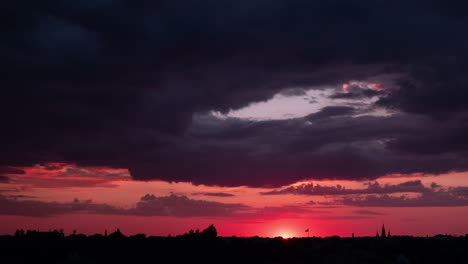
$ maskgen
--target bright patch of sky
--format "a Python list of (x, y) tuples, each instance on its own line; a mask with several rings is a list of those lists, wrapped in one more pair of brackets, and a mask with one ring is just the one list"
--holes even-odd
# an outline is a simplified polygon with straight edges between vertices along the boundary
[[(332, 87), (323, 89), (305, 88), (302, 91), (301, 88), (288, 89), (275, 95), (270, 99), (266, 101), (253, 103), (243, 108), (229, 111), (226, 115), (215, 111), (211, 113), (218, 118), (236, 118), (263, 121), (261, 120), (282, 120), (296, 118), (300, 118), (319, 111), (323, 108), (329, 106), (348, 106), (356, 108), (358, 113), (353, 116), (369, 115), (385, 116), (391, 114), (383, 109), (374, 107), (374, 103), (378, 100), (378, 96), (357, 99), (331, 98), (339, 89)], [(295, 90), (291, 94), (288, 90)], [(344, 90), (341, 92), (345, 93), (348, 91)]]

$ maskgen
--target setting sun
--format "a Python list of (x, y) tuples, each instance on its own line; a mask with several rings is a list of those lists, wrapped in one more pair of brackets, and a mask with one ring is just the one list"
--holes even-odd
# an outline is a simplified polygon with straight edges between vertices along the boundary
[(276, 233), (275, 237), (281, 237), (287, 239), (294, 237), (295, 237), (294, 233), (288, 230), (281, 230)]

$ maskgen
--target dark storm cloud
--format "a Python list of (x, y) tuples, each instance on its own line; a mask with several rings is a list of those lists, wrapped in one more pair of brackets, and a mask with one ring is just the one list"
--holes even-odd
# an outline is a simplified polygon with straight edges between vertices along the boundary
[(292, 89), (287, 89), (280, 92), (280, 94), (287, 97), (296, 96), (306, 96), (306, 91), (304, 89), (300, 88), (290, 88)]
[[(242, 185), (246, 183), (258, 186), (264, 185), (277, 186), (285, 185), (303, 179), (314, 179), (335, 178), (356, 180), (372, 179), (391, 173), (440, 173), (467, 169), (467, 167), (462, 156), (448, 152), (443, 154), (431, 155), (418, 155), (403, 149), (396, 150), (387, 146), (406, 135), (423, 134), (450, 122), (417, 115), (399, 114), (387, 117), (365, 116), (350, 118), (346, 116), (322, 119), (310, 124), (303, 118), (281, 121), (268, 121), (258, 122), (235, 119), (220, 120), (209, 116), (195, 118), (193, 126), (188, 130), (187, 141), (181, 141), (180, 152), (175, 156), (181, 159), (177, 170), (171, 170), (170, 163), (172, 159), (166, 152), (166, 162), (157, 167), (167, 175), (165, 179), (176, 179), (198, 183), (205, 181), (220, 185)], [(142, 170), (138, 175), (145, 175)]]
[(418, 154), (433, 155), (445, 153), (458, 153), (463, 157), (467, 157), (468, 144), (468, 140), (465, 136), (468, 131), (468, 113), (459, 113), (457, 114), (453, 114), (445, 119), (436, 123), (428, 130), (419, 134), (408, 134), (395, 138), (389, 142), (388, 147), (394, 151)]
[(385, 92), (372, 90), (367, 89), (365, 90), (359, 88), (355, 90), (351, 90), (350, 92), (341, 92), (335, 93), (330, 96), (330, 98), (335, 99), (360, 99), (373, 97), (385, 94)]
[(410, 112), (426, 114), (439, 118), (445, 119), (450, 117), (454, 113), (468, 110), (468, 104), (465, 102), (468, 95), (467, 89), (468, 79), (462, 74), (468, 70), (468, 65), (466, 61), (468, 54), (467, 50), (465, 49), (458, 54), (454, 54), (452, 57), (440, 59), (428, 59), (423, 66), (417, 65), (411, 65), (408, 77), (399, 83), (401, 88), (393, 92), (387, 97), (380, 100), (379, 104)]
[(0, 175), (17, 174), (25, 174), (25, 171), (14, 167), (6, 166), (0, 166)]
[(18, 174), (23, 174), (25, 173), (23, 170), (16, 168), (8, 166), (1, 166), (0, 164), (0, 183), (6, 183), (10, 182), (10, 178), (7, 176), (13, 174), (13, 175)]
[(355, 109), (351, 107), (343, 106), (328, 106), (315, 113), (309, 115), (305, 118), (312, 121), (336, 116), (340, 116), (349, 115), (353, 113)]
[[(39, 1), (22, 0), (5, 3), (0, 12), (0, 61), (2, 95), (0, 99), (0, 118), (3, 128), (0, 132), (0, 164), (8, 166), (29, 165), (54, 161), (129, 169), (136, 180), (158, 179), (220, 185), (279, 186), (306, 178), (374, 179), (389, 173), (441, 173), (467, 169), (465, 114), (453, 112), (467, 111), (466, 64), (468, 39), (463, 33), (468, 23), (465, 2), (419, 1), (288, 1), (284, 0), (218, 1), (103, 1)], [(397, 86), (381, 96), (378, 105), (417, 114), (403, 114), (392, 117), (349, 117), (353, 109), (326, 109), (311, 115), (312, 125), (304, 119), (256, 122), (241, 120), (217, 120), (206, 116), (204, 120), (196, 116), (212, 110), (224, 112), (267, 99), (280, 92), (295, 87), (337, 87), (352, 80), (376, 80), (392, 73), (398, 73)], [(299, 95), (297, 88), (283, 95)]]
[(432, 191), (432, 189), (426, 187), (422, 184), (420, 180), (416, 180), (412, 181), (409, 181), (397, 184), (388, 184), (382, 185), (378, 182), (374, 182), (364, 183), (367, 187), (363, 189), (348, 189), (342, 185), (330, 186), (323, 186), (319, 184), (304, 184), (297, 186), (293, 186), (283, 189), (279, 190), (275, 190), (267, 192), (262, 192), (259, 194), (266, 195), (295, 194), (298, 195), (337, 195), (360, 194), (384, 194), (406, 192), (416, 192), (418, 193)]
[(83, 201), (76, 199), (72, 202), (68, 203), (46, 202), (34, 200), (20, 200), (14, 197), (7, 197), (0, 194), (0, 214), (5, 215), (14, 215), (38, 217), (48, 217), (58, 215), (76, 213), (103, 214), (145, 216), (164, 216), (187, 217), (212, 216), (229, 216), (244, 210), (249, 209), (249, 207), (241, 204), (227, 204), (216, 202), (189, 199), (185, 196), (172, 195), (163, 197), (158, 197), (148, 194), (140, 198), (142, 199), (131, 209), (125, 209), (106, 204), (95, 203), (90, 200)]

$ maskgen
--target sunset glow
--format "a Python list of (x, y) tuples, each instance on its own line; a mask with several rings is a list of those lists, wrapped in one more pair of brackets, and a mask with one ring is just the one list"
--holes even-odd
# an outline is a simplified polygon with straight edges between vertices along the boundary
[(468, 54), (466, 4), (462, 1), (293, 1), (289, 0), (181, 1), (64, 1), (28, 1), (7, 1), (0, 9), (0, 67), (3, 74), (0, 80), (0, 234), (13, 234), (18, 230), (63, 230), (65, 234), (88, 234), (120, 231), (125, 235), (175, 237), (189, 233), (200, 238), (203, 230), (212, 225), (221, 237), (285, 237), (374, 237), (383, 224), (395, 235), (428, 236), (443, 234), (462, 236), (468, 233)]
[[(376, 181), (359, 182), (344, 180), (307, 180), (294, 183), (274, 189), (242, 186), (230, 187), (195, 185), (188, 183), (170, 183), (162, 181), (139, 182), (131, 179), (127, 170), (101, 167), (81, 167), (75, 164), (57, 163), (49, 163), (30, 167), (10, 167), (10, 172), (5, 174), (11, 179), (8, 183), (0, 183), (0, 188), (11, 195), (12, 202), (16, 209), (9, 209), (17, 212), (18, 216), (5, 216), (0, 219), (0, 232), (10, 233), (15, 227), (49, 229), (57, 225), (69, 231), (77, 229), (87, 233), (100, 232), (104, 229), (111, 229), (119, 228), (129, 234), (144, 232), (159, 235), (182, 233), (193, 227), (218, 223), (222, 235), (279, 237), (288, 238), (294, 237), (343, 235), (348, 236), (352, 233), (370, 236), (381, 221), (389, 224), (395, 233), (403, 234), (418, 233), (422, 235), (442, 232), (436, 224), (433, 230), (427, 229), (430, 225), (426, 224), (424, 229), (418, 231), (419, 224), (432, 210), (426, 207), (418, 209), (414, 208), (380, 206), (354, 207), (343, 197), (352, 197), (356, 195), (363, 197), (384, 193), (397, 197), (404, 195), (410, 199), (416, 199), (418, 193), (433, 190), (440, 192), (446, 192), (463, 184), (467, 173), (453, 173), (435, 176), (418, 174), (398, 175), (388, 175)], [(160, 211), (159, 207), (154, 207), (147, 212), (139, 211), (138, 206), (142, 206), (143, 198), (146, 194), (153, 194), (157, 197), (169, 197), (160, 201), (170, 206)], [(179, 203), (191, 202), (194, 206), (203, 206), (192, 213), (184, 213), (176, 207), (170, 209), (172, 201)], [(463, 231), (462, 222), (456, 221), (445, 228), (446, 232), (456, 234)], [(21, 207), (30, 201), (37, 203), (38, 211), (22, 211)], [(439, 207), (436, 212), (459, 211), (458, 207), (448, 208)], [(229, 215), (220, 215), (216, 210), (232, 210)], [(468, 219), (468, 214), (458, 214), (459, 219)], [(55, 205), (61, 205), (61, 209), (54, 209)], [(92, 227), (97, 223), (102, 219), (102, 224)], [(48, 216), (36, 219), (36, 215)], [(103, 210), (102, 205), (110, 209)], [(220, 209), (209, 209), (213, 206)], [(310, 228), (309, 233), (303, 231)], [(212, 203), (204, 205), (205, 201)], [(437, 214), (439, 218), (444, 216)]]

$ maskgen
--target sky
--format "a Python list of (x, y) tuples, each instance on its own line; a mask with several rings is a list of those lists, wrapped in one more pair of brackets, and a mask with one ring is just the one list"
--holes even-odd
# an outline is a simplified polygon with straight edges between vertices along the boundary
[(125, 234), (176, 235), (214, 224), (222, 236), (300, 237), (305, 236), (372, 236), (384, 225), (394, 235), (468, 234), (468, 207), (468, 37), (463, 33), (468, 25), (466, 1), (417, 0), (413, 1), (340, 0), (320, 1), (255, 0), (244, 1), (210, 0), (203, 1), (51, 0), (42, 1), (20, 0), (3, 3), (0, 9), (0, 121), (0, 234), (12, 234), (17, 228), (47, 230), (53, 229), (90, 234), (119, 229)]

